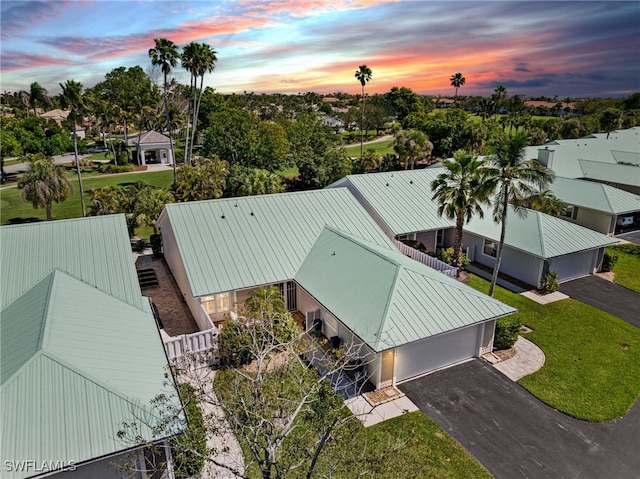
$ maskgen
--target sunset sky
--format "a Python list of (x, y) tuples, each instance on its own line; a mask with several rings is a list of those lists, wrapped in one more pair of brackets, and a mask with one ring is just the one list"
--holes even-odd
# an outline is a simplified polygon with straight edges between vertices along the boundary
[[(26, 89), (36, 80), (53, 94), (60, 93), (59, 83), (73, 78), (89, 88), (115, 67), (150, 66), (148, 52), (157, 37), (169, 38), (181, 47), (192, 41), (209, 43), (217, 51), (218, 61), (214, 74), (207, 76), (204, 83), (223, 93), (250, 91), (294, 93), (310, 91), (321, 93), (341, 92), (355, 93), (361, 88), (353, 73), (363, 63), (374, 71), (367, 91), (384, 93), (394, 86), (406, 86), (421, 94), (453, 95), (449, 77), (459, 71), (467, 78), (461, 95), (489, 95), (499, 83), (506, 87), (509, 95), (574, 97), (627, 95), (640, 89), (640, 1), (614, 1), (560, 2), (490, 1), (290, 0), (147, 1), (143, 0), (75, 1), (1, 1), (0, 63), (0, 87), (4, 92)], [(179, 67), (173, 74), (179, 82), (188, 83), (190, 77)]]

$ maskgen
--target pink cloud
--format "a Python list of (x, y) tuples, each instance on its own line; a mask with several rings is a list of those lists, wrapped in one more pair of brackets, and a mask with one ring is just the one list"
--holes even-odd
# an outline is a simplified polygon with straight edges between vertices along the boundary
[(20, 70), (25, 69), (63, 65), (71, 65), (75, 62), (66, 58), (53, 58), (46, 55), (30, 54), (26, 54), (22, 52), (7, 51), (3, 51), (2, 56), (2, 63), (1, 67), (3, 72), (19, 71)]

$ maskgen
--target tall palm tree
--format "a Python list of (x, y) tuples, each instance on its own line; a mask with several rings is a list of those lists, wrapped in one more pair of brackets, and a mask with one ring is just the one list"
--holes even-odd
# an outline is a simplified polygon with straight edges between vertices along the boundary
[(51, 212), (53, 202), (57, 203), (66, 200), (73, 189), (71, 184), (66, 177), (64, 169), (61, 165), (56, 164), (51, 157), (47, 157), (41, 154), (31, 156), (28, 162), (28, 169), (20, 178), (18, 182), (18, 188), (22, 189), (22, 199), (25, 201), (31, 201), (35, 209), (41, 206), (45, 208), (47, 222), (53, 219)]
[(393, 147), (400, 163), (404, 164), (405, 170), (409, 169), (410, 164), (412, 171), (416, 162), (427, 159), (432, 153), (434, 146), (429, 140), (428, 136), (421, 131), (413, 129), (407, 130), (400, 130), (395, 134)]
[(195, 137), (200, 108), (204, 87), (204, 77), (206, 73), (211, 73), (215, 69), (215, 65), (217, 61), (217, 52), (211, 48), (208, 44), (203, 43), (199, 45), (196, 60), (196, 73), (200, 78), (200, 84), (198, 90), (198, 95), (196, 99), (192, 125), (191, 139), (189, 151), (189, 157), (191, 158), (193, 151), (193, 146), (195, 141)]
[(78, 157), (77, 138), (77, 120), (83, 121), (83, 115), (85, 107), (82, 92), (83, 84), (74, 80), (67, 80), (64, 84), (60, 84), (62, 91), (60, 98), (63, 108), (68, 108), (70, 111), (69, 116), (72, 118), (73, 124), (74, 155), (79, 185), (82, 211), (82, 217), (86, 216), (86, 210), (80, 165)]
[(47, 95), (47, 90), (43, 87), (37, 82), (35, 82), (30, 85), (29, 98), (29, 104), (33, 110), (35, 116), (37, 116), (36, 110), (36, 106), (39, 102), (42, 105), (49, 105), (50, 101)]
[(168, 84), (167, 80), (172, 68), (176, 67), (180, 56), (177, 45), (170, 40), (162, 38), (154, 38), (155, 48), (150, 49), (148, 53), (153, 66), (160, 66), (163, 73), (164, 79), (164, 104), (167, 127), (170, 141), (170, 149), (173, 160), (174, 180), (175, 185), (177, 175), (176, 164), (176, 159), (174, 154), (173, 145), (171, 124), (167, 99), (168, 89)]
[(507, 97), (507, 88), (502, 85), (498, 85), (495, 89), (492, 98), (495, 108), (495, 114), (497, 115), (500, 107), (504, 102)]
[(355, 73), (355, 78), (360, 82), (362, 89), (362, 98), (361, 121), (360, 126), (361, 134), (360, 157), (361, 159), (363, 155), (363, 145), (364, 133), (363, 129), (364, 125), (364, 118), (365, 98), (364, 89), (366, 84), (371, 80), (372, 76), (372, 70), (366, 65), (360, 65), (358, 69)]
[(489, 295), (493, 296), (503, 253), (507, 221), (507, 215), (510, 206), (518, 216), (525, 217), (528, 211), (523, 206), (528, 199), (537, 194), (551, 183), (555, 177), (553, 172), (535, 160), (528, 160), (524, 158), (525, 150), (529, 142), (529, 136), (522, 128), (502, 134), (494, 143), (494, 154), (488, 158), (484, 180), (485, 186), (494, 192), (494, 202), (493, 215), (494, 221), (501, 224), (501, 232), (489, 291)]
[(458, 269), (458, 276), (462, 265), (462, 243), (463, 225), (471, 220), (475, 213), (483, 217), (482, 203), (487, 202), (490, 191), (483, 179), (483, 168), (484, 162), (472, 154), (463, 151), (459, 151), (454, 154), (453, 160), (445, 161), (442, 166), (447, 170), (438, 175), (436, 179), (432, 181), (431, 186), (433, 193), (432, 199), (439, 203), (438, 212), (440, 216), (444, 215), (450, 219), (455, 219), (454, 264)]
[(191, 164), (191, 157), (189, 147), (190, 134), (189, 129), (193, 122), (193, 115), (195, 110), (196, 92), (196, 85), (197, 81), (196, 72), (196, 63), (198, 47), (198, 43), (192, 42), (183, 47), (181, 58), (181, 66), (190, 73), (190, 95), (188, 107), (188, 115), (189, 119), (186, 126), (185, 145), (185, 164), (187, 165)]
[(463, 73), (458, 72), (451, 76), (450, 80), (451, 82), (451, 87), (452, 85), (455, 89), (455, 96), (454, 103), (457, 104), (458, 89), (465, 84), (466, 80), (466, 78), (461, 74)]

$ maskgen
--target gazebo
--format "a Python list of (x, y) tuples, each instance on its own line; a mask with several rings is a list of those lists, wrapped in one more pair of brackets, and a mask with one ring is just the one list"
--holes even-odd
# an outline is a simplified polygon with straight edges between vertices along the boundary
[(166, 136), (156, 131), (150, 131), (143, 134), (139, 137), (137, 135), (128, 139), (127, 146), (136, 147), (138, 154), (137, 164), (144, 165), (152, 163), (169, 164), (173, 163), (171, 144), (171, 140)]

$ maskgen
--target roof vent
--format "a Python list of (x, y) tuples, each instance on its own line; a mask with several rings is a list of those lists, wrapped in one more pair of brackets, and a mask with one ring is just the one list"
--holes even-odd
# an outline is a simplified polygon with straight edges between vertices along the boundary
[(389, 185), (388, 181), (386, 184), (387, 188)]
[(335, 256), (336, 254), (335, 250), (334, 252), (333, 250), (332, 256)]
[(225, 219), (225, 215), (224, 212), (221, 216), (221, 219)]
[(255, 216), (254, 212), (252, 210), (250, 213), (251, 216)]
[(238, 202), (236, 201), (235, 200), (234, 207), (238, 207)]
[(413, 182), (411, 179), (409, 183), (412, 184), (413, 184)]

